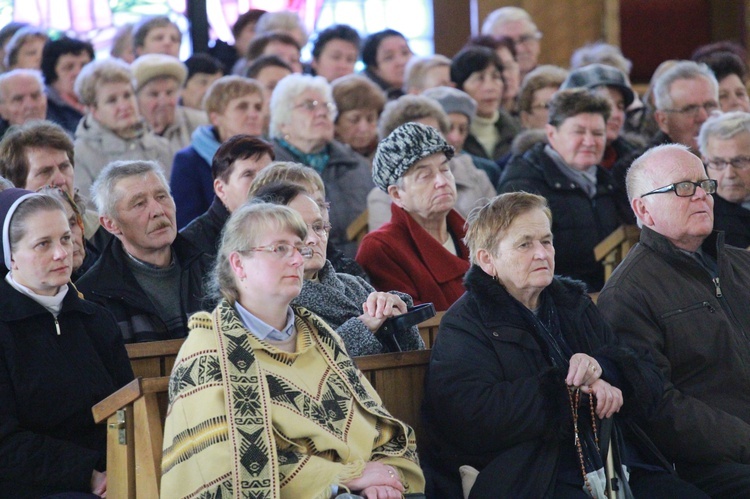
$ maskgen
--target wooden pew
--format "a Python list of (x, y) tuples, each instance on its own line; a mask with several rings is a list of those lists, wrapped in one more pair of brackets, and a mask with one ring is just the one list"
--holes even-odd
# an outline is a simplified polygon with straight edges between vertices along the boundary
[(614, 270), (625, 257), (631, 248), (638, 242), (640, 235), (640, 229), (634, 225), (621, 225), (594, 248), (595, 259), (603, 263), (604, 269), (604, 279), (606, 283)]
[(434, 317), (423, 322), (418, 325), (419, 332), (424, 342), (427, 349), (431, 349), (433, 345), (438, 332), (439, 326), (445, 311), (439, 311)]
[[(164, 422), (166, 415), (169, 374), (183, 340), (126, 345), (134, 371), (138, 378), (92, 408), (96, 423), (107, 423), (108, 498), (127, 498), (158, 497), (159, 491)], [(423, 382), (430, 356), (430, 350), (422, 350), (357, 357), (353, 360), (379, 394), (385, 406), (392, 414), (413, 427), (417, 435), (421, 434), (420, 408), (423, 396)], [(434, 338), (439, 322), (434, 318), (425, 323), (426, 331), (422, 337)]]

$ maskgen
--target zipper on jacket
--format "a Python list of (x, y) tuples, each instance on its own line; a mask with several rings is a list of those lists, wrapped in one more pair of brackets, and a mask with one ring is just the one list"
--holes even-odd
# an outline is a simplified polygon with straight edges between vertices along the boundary
[(716, 297), (718, 298), (722, 298), (723, 296), (720, 285), (720, 281), (719, 277), (716, 277), (712, 279), (716, 292)]
[(703, 308), (706, 308), (710, 313), (714, 313), (717, 310), (707, 301), (702, 301), (704, 302), (697, 303), (693, 305), (668, 312), (662, 315), (660, 319), (666, 319), (671, 317), (677, 315)]
[(55, 325), (57, 335), (60, 336), (61, 334), (59, 323), (59, 322), (56, 316), (53, 315), (53, 317)]

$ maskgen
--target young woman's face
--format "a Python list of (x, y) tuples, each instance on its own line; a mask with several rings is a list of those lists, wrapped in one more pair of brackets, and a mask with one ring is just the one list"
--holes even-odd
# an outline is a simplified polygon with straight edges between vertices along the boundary
[(11, 272), (15, 281), (40, 295), (53, 296), (58, 292), (59, 288), (70, 280), (73, 266), (73, 254), (74, 250), (70, 228), (66, 215), (61, 209), (38, 211), (28, 216), (25, 221), (25, 232), (22, 238), (11, 245)]
[(376, 67), (372, 68), (377, 76), (393, 87), (399, 88), (403, 87), (405, 68), (411, 58), (413, 54), (406, 40), (399, 36), (394, 36), (385, 37), (378, 46), (376, 54)]

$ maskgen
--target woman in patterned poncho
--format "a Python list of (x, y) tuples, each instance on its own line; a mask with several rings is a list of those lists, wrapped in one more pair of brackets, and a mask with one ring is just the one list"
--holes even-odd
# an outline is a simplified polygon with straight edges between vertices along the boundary
[(179, 355), (170, 379), (170, 404), (165, 427), (161, 490), (162, 497), (329, 497), (348, 490), (366, 497), (400, 498), (403, 493), (423, 492), (424, 480), (418, 463), (413, 430), (388, 414), (376, 393), (350, 360), (339, 337), (318, 317), (303, 308), (288, 305), (301, 289), (304, 258), (311, 254), (303, 244), (307, 227), (297, 213), (286, 207), (263, 204), (244, 205), (228, 220), (217, 259), (214, 284), (224, 297), (213, 313), (197, 313), (190, 321), (191, 332)]

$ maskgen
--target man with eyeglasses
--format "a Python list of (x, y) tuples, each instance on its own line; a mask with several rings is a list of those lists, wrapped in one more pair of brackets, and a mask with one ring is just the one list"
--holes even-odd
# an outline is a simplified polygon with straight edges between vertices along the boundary
[(702, 125), (698, 141), (708, 176), (717, 181), (717, 194), (714, 198), (715, 229), (725, 231), (725, 243), (744, 248), (750, 248), (750, 114), (743, 112), (732, 112), (711, 118)]
[(196, 311), (212, 309), (214, 304), (211, 299), (205, 300), (204, 276), (211, 268), (212, 260), (177, 233), (174, 201), (160, 165), (153, 161), (115, 161), (106, 166), (92, 185), (92, 195), (100, 216), (101, 225), (113, 236), (96, 263), (76, 284), (87, 300), (96, 302), (108, 309), (114, 315), (126, 343), (182, 338), (188, 334), (187, 319)]
[(530, 16), (525, 10), (518, 7), (504, 7), (495, 10), (488, 15), (482, 27), (482, 34), (498, 38), (504, 36), (511, 38), (515, 44), (517, 60), (521, 74), (521, 78), (537, 66), (540, 50), (540, 42), (542, 35)]
[(654, 97), (656, 110), (654, 116), (661, 132), (653, 138), (651, 145), (670, 143), (684, 144), (697, 154), (698, 150), (697, 138), (702, 124), (713, 114), (720, 112), (718, 100), (718, 83), (712, 71), (704, 64), (700, 64), (690, 61), (680, 61), (660, 76), (656, 81), (654, 87)]
[(663, 396), (644, 429), (665, 456), (671, 461), (682, 478), (696, 485), (712, 497), (750, 497), (750, 335), (750, 252), (724, 244), (724, 233), (713, 230), (713, 204), (718, 182), (708, 177), (702, 163), (686, 146), (671, 144), (652, 148), (634, 162), (627, 175), (628, 198), (642, 228), (640, 240), (614, 272), (599, 296), (597, 305), (623, 342), (653, 358), (665, 377)]

